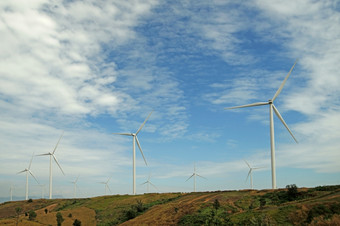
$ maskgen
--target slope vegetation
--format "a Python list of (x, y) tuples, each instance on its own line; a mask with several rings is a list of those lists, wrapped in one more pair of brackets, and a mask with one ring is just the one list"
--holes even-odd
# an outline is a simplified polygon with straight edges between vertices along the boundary
[(298, 188), (294, 185), (289, 185), (286, 189), (272, 190), (251, 190), (184, 193), (156, 193), (132, 196), (126, 195), (105, 196), (85, 199), (61, 199), (49, 200), (41, 199), (25, 201), (6, 202), (0, 205), (0, 225), (46, 225), (57, 225), (57, 215), (61, 215), (61, 225), (72, 225), (80, 221), (82, 225), (182, 225), (340, 225), (340, 185), (334, 186), (322, 186), (314, 188)]

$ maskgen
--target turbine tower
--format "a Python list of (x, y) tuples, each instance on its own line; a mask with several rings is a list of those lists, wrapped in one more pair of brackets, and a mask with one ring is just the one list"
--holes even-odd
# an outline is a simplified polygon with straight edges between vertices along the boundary
[(147, 184), (147, 193), (149, 193), (149, 185), (151, 185), (158, 191), (157, 187), (150, 181), (151, 174), (149, 174), (148, 179), (147, 181), (141, 184), (142, 185)]
[(196, 192), (196, 176), (206, 179), (207, 178), (203, 177), (196, 173), (196, 165), (194, 162), (194, 171), (192, 175), (185, 181), (187, 181), (193, 177), (194, 177), (194, 192)]
[(247, 165), (249, 168), (249, 170), (246, 180), (247, 181), (250, 175), (250, 181), (251, 189), (253, 189), (253, 185), (252, 172), (254, 170), (260, 169), (263, 167), (251, 167), (249, 163), (245, 160), (244, 160)]
[(26, 194), (25, 199), (28, 200), (28, 174), (32, 174), (30, 175), (35, 179), (38, 184), (39, 184), (39, 183), (33, 174), (30, 169), (32, 162), (34, 154), (33, 154), (30, 161), (28, 168), (26, 168), (23, 170), (17, 173), (18, 174), (26, 172)]
[(270, 134), (271, 154), (271, 163), (272, 183), (272, 189), (276, 189), (277, 188), (276, 183), (276, 176), (275, 155), (275, 146), (274, 133), (274, 129), (273, 110), (277, 116), (286, 128), (296, 143), (298, 143), (297, 139), (296, 139), (286, 123), (285, 122), (281, 115), (275, 106), (274, 103), (275, 100), (282, 90), (282, 89), (291, 73), (297, 62), (297, 59), (294, 64), (290, 70), (279, 88), (274, 95), (272, 99), (271, 99), (266, 102), (260, 102), (244, 105), (234, 107), (224, 108), (227, 109), (234, 109), (238, 108), (251, 107), (265, 105), (269, 105), (270, 128)]
[(56, 150), (61, 139), (63, 135), (63, 132), (59, 139), (53, 151), (54, 152), (51, 152), (43, 154), (38, 155), (38, 156), (42, 156), (49, 155), (50, 157), (50, 161), (49, 178), (49, 199), (52, 199), (52, 156), (54, 160), (60, 169), (64, 176), (65, 174), (60, 165), (55, 155)]
[(42, 187), (41, 188), (41, 198), (44, 199), (45, 189), (45, 184), (42, 184), (38, 186)]
[(136, 157), (135, 144), (136, 142), (141, 153), (145, 163), (147, 165), (146, 159), (145, 158), (137, 136), (138, 134), (144, 126), (147, 121), (151, 115), (153, 113), (151, 112), (147, 117), (143, 123), (140, 127), (136, 132), (137, 133), (112, 133), (115, 134), (127, 136), (132, 136), (133, 140), (133, 195), (137, 194), (136, 193)]
[(105, 184), (105, 195), (107, 195), (107, 188), (110, 192), (111, 193), (113, 192), (111, 191), (109, 186), (108, 185), (109, 180), (110, 182), (111, 177), (105, 182), (100, 182), (98, 183)]
[(79, 174), (75, 181), (70, 182), (74, 184), (74, 198), (77, 198), (76, 193), (77, 186), (77, 182), (79, 178)]
[(13, 201), (13, 197), (12, 199), (13, 195), (14, 186), (12, 184), (10, 187), (10, 191), (9, 189), (10, 193), (10, 201)]

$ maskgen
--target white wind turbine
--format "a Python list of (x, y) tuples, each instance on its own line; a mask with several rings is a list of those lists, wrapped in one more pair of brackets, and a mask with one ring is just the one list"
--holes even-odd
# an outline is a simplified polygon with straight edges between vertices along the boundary
[(226, 109), (232, 109), (257, 106), (265, 105), (269, 105), (270, 126), (270, 134), (271, 154), (271, 162), (272, 182), (272, 189), (276, 189), (276, 177), (275, 156), (275, 148), (274, 131), (273, 110), (277, 116), (286, 128), (295, 141), (297, 143), (298, 143), (297, 139), (296, 139), (286, 123), (277, 109), (274, 105), (273, 103), (274, 101), (280, 93), (287, 80), (291, 73), (297, 62), (296, 60), (294, 64), (292, 67), (285, 78), (278, 90), (276, 92), (272, 99), (271, 99), (266, 102), (259, 102), (240, 106), (225, 108)]
[(74, 184), (74, 198), (77, 198), (76, 194), (77, 188), (77, 182), (79, 178), (79, 174), (75, 181), (70, 182)]
[(245, 160), (244, 160), (247, 165), (249, 168), (249, 170), (246, 180), (247, 181), (250, 175), (250, 181), (251, 189), (253, 189), (253, 183), (252, 174), (253, 170), (255, 170), (263, 168), (264, 167), (251, 167), (249, 163)]
[(110, 192), (111, 194), (112, 192), (109, 186), (108, 185), (109, 180), (110, 182), (111, 177), (105, 182), (100, 182), (98, 183), (105, 184), (105, 195), (107, 195), (107, 188)]
[(196, 176), (206, 179), (205, 177), (201, 176), (200, 175), (196, 173), (196, 165), (194, 162), (194, 171), (192, 175), (186, 180), (186, 182), (193, 177), (194, 177), (194, 192), (196, 192)]
[(38, 184), (39, 184), (39, 183), (33, 174), (30, 169), (32, 162), (34, 154), (33, 154), (30, 161), (28, 168), (26, 168), (23, 170), (17, 173), (18, 174), (25, 172), (26, 172), (26, 194), (25, 199), (28, 200), (28, 174), (32, 174), (30, 175), (35, 179)]
[(39, 185), (41, 188), (41, 198), (44, 199), (45, 189), (45, 184), (41, 184)]
[(11, 185), (9, 190), (10, 192), (10, 201), (13, 201), (13, 197), (12, 199), (13, 196), (13, 193), (14, 187), (15, 186)]
[(137, 136), (138, 134), (141, 130), (151, 115), (153, 113), (151, 112), (140, 127), (137, 131), (136, 133), (112, 133), (115, 134), (127, 136), (132, 136), (133, 138), (133, 195), (137, 194), (136, 193), (136, 157), (135, 144), (136, 142), (141, 153), (145, 163), (147, 165), (146, 159), (145, 158)]
[(157, 187), (150, 181), (151, 175), (152, 174), (149, 174), (148, 179), (147, 181), (141, 184), (142, 185), (147, 184), (147, 193), (149, 193), (149, 185), (151, 185), (158, 191)]
[(54, 152), (51, 152), (43, 154), (38, 155), (38, 156), (42, 156), (49, 155), (50, 157), (50, 161), (49, 178), (49, 199), (52, 199), (52, 156), (54, 160), (57, 164), (64, 176), (65, 174), (60, 165), (55, 155), (55, 152), (61, 139), (63, 135), (63, 132), (59, 139), (53, 151)]

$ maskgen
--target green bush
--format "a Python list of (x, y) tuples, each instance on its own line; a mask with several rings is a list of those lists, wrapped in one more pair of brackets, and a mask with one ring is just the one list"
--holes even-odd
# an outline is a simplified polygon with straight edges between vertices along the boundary
[(61, 226), (61, 225), (64, 220), (61, 213), (59, 212), (58, 211), (56, 215), (57, 225), (60, 226)]
[(299, 195), (298, 189), (296, 185), (294, 184), (290, 185), (287, 185), (286, 188), (288, 189), (287, 192), (287, 197), (289, 201), (292, 201), (297, 199)]
[(81, 226), (81, 221), (77, 219), (75, 219), (74, 223), (73, 221), (73, 226)]
[(332, 214), (332, 210), (324, 205), (320, 204), (316, 206), (315, 206), (310, 210), (309, 210), (307, 218), (307, 223), (311, 223), (314, 217), (317, 217), (323, 215), (327, 217), (327, 218), (331, 216)]
[(35, 219), (37, 215), (35, 211), (31, 210), (30, 209), (29, 216), (29, 220), (31, 221), (35, 220)]

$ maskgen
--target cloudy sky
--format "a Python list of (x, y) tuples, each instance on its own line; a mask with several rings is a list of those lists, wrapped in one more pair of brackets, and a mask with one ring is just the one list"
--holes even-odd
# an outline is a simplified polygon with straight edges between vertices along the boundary
[[(299, 142), (297, 145), (280, 121), (275, 117), (276, 162), (277, 166), (277, 187), (284, 187), (288, 184), (307, 187), (330, 184), (340, 184), (340, 63), (340, 2), (335, 0), (315, 1), (311, 0), (293, 1), (252, 0), (239, 3), (232, 1), (172, 1), (138, 0), (117, 1), (91, 0), (76, 1), (66, 0), (2, 0), (0, 6), (0, 196), (8, 199), (10, 186), (14, 187), (13, 196), (24, 197), (26, 177), (18, 172), (28, 167), (31, 156), (52, 151), (64, 130), (64, 135), (55, 153), (65, 174), (53, 163), (53, 196), (73, 197), (73, 181), (78, 177), (78, 197), (88, 197), (104, 195), (104, 185), (99, 183), (111, 179), (108, 183), (113, 194), (132, 194), (132, 138), (111, 134), (117, 132), (136, 132), (149, 113), (154, 111), (138, 136), (149, 167), (147, 167), (137, 149), (137, 193), (146, 193), (146, 187), (141, 185), (151, 173), (151, 180), (161, 192), (192, 191), (194, 182), (185, 180), (192, 174), (195, 161), (197, 173), (208, 179), (197, 179), (197, 190), (223, 190), (248, 188), (246, 159), (253, 167), (264, 167), (254, 172), (254, 187), (258, 189), (271, 188), (269, 129), (269, 110), (267, 106), (229, 110), (223, 108), (271, 99), (295, 61), (299, 60), (275, 104)], [(45, 185), (45, 197), (48, 192), (49, 156), (38, 156), (33, 158), (31, 170), (41, 185)], [(33, 179), (29, 177), (29, 197), (40, 196), (42, 190)]]

